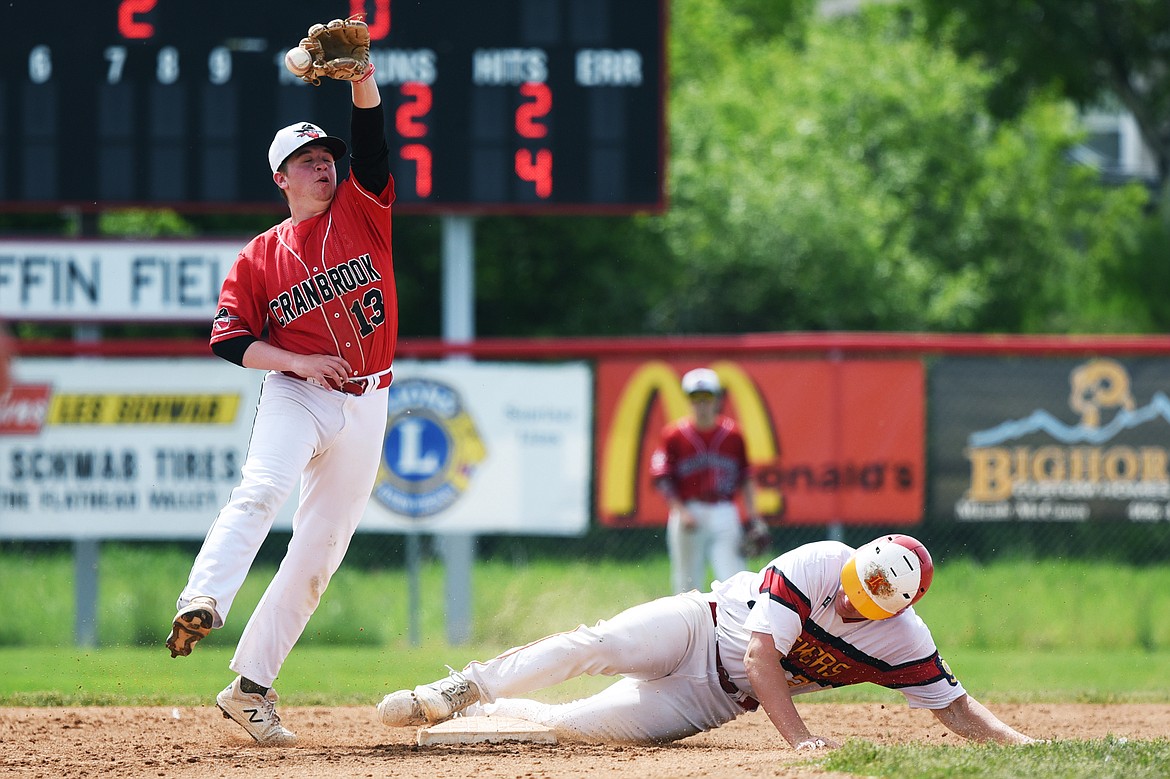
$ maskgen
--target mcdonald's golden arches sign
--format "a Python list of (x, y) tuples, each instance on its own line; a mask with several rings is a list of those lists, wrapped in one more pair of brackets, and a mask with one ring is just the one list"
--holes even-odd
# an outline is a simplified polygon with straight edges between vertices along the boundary
[(726, 391), (725, 412), (737, 420), (743, 430), (761, 514), (793, 524), (913, 524), (922, 520), (924, 496), (924, 370), (919, 360), (745, 359), (712, 361), (604, 359), (597, 364), (596, 429), (596, 504), (601, 523), (612, 526), (651, 526), (665, 523), (667, 508), (648, 477), (649, 458), (664, 424), (691, 412), (679, 379), (689, 369), (703, 365), (716, 370)]

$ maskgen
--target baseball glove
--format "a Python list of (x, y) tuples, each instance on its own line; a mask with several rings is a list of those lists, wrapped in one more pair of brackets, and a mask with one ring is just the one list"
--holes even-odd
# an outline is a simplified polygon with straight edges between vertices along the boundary
[(298, 45), (310, 54), (313, 62), (307, 72), (300, 76), (303, 80), (316, 86), (322, 77), (346, 81), (356, 81), (361, 79), (371, 67), (369, 58), (370, 36), (367, 24), (356, 17), (348, 19), (335, 19), (326, 24), (315, 24), (309, 28), (307, 35)]
[(761, 519), (752, 519), (744, 529), (740, 550), (745, 558), (752, 558), (760, 556), (768, 552), (771, 547), (772, 541), (768, 526)]

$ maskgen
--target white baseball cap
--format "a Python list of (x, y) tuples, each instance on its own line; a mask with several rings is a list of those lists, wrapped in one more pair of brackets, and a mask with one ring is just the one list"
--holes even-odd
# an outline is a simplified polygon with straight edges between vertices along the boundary
[(688, 396), (697, 392), (708, 392), (714, 394), (721, 394), (722, 388), (718, 375), (713, 370), (706, 368), (697, 368), (686, 373), (682, 379), (682, 389)]
[(881, 537), (856, 549), (842, 569), (841, 584), (850, 602), (861, 615), (871, 620), (880, 620), (892, 617), (918, 601), (930, 587), (933, 577), (934, 568), (931, 556), (922, 543), (907, 535), (895, 534)]
[(348, 151), (347, 145), (342, 139), (327, 135), (319, 126), (306, 122), (298, 122), (279, 130), (275, 135), (268, 152), (268, 158), (272, 172), (275, 173), (289, 156), (304, 146), (311, 144), (323, 145), (332, 152), (335, 161), (345, 156)]

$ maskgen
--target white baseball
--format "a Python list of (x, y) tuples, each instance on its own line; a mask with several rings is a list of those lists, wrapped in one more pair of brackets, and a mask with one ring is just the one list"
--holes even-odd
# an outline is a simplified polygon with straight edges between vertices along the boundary
[(284, 59), (286, 67), (291, 73), (297, 76), (302, 76), (310, 71), (312, 64), (312, 58), (308, 51), (300, 47), (296, 47), (287, 51)]

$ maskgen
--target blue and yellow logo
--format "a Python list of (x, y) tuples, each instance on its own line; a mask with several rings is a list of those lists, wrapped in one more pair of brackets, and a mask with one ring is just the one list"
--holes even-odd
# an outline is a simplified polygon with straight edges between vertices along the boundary
[(438, 513), (452, 505), (467, 489), (474, 471), (487, 455), (484, 445), (456, 390), (450, 386), (428, 379), (407, 379), (390, 385), (388, 420), (378, 478), (374, 491), (375, 498), (392, 512), (411, 517), (424, 517)]

